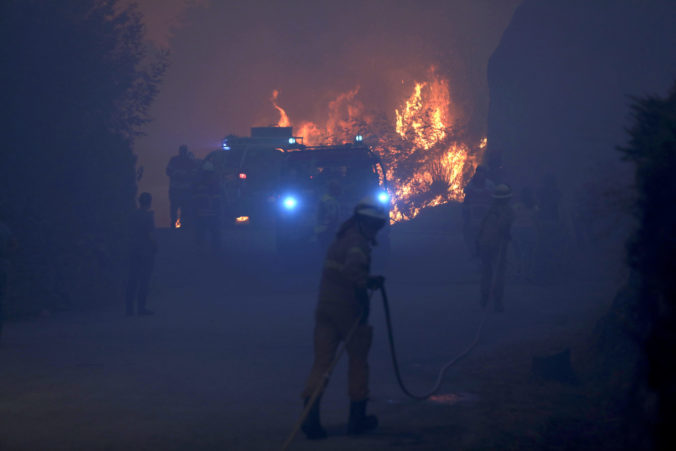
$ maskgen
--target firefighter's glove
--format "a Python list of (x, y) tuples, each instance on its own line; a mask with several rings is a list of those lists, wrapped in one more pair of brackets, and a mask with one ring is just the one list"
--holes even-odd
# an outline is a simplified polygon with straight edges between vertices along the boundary
[(384, 276), (369, 276), (367, 283), (367, 288), (373, 290), (381, 289), (384, 285), (385, 280)]

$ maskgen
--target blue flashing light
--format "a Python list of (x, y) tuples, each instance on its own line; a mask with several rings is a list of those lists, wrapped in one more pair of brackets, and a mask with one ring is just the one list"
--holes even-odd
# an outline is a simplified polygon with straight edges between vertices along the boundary
[(384, 191), (379, 191), (377, 194), (377, 199), (380, 203), (385, 204), (389, 203), (390, 197), (388, 193)]
[(292, 137), (290, 137), (289, 140), (289, 144), (295, 144), (296, 142), (296, 138)]
[(283, 206), (286, 210), (291, 211), (295, 209), (298, 205), (298, 201), (295, 197), (291, 196), (287, 196), (283, 198), (282, 203)]
[(355, 140), (357, 142), (362, 142), (363, 140), (363, 136), (359, 134), (360, 135), (356, 135)]
[(231, 148), (228, 143), (226, 138), (222, 142), (222, 149), (228, 151), (226, 150), (231, 150)]

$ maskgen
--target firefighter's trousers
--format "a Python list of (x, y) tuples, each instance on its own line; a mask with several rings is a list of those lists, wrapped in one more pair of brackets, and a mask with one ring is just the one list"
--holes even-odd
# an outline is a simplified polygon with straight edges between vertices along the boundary
[[(337, 349), (341, 341), (344, 341), (357, 320), (360, 316), (359, 311), (339, 306), (329, 306), (320, 304), (316, 313), (316, 321), (314, 333), (314, 361), (311, 372), (301, 398), (310, 397), (317, 388), (324, 380), (324, 376), (335, 357)], [(369, 394), (368, 383), (369, 369), (367, 359), (372, 340), (372, 327), (364, 322), (358, 325), (346, 347), (348, 358), (348, 393), (350, 400), (354, 402), (366, 400)]]
[(496, 311), (503, 311), (503, 299), (506, 268), (506, 243), (499, 247), (480, 250), (481, 264), (481, 306), (485, 307), (492, 302)]

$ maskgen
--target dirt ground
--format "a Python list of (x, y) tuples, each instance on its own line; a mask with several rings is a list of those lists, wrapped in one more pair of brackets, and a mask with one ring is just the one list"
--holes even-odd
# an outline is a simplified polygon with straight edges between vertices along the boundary
[[(287, 258), (275, 256), (272, 233), (260, 230), (238, 229), (226, 233), (224, 250), (219, 256), (195, 251), (184, 231), (160, 231), (161, 247), (149, 302), (155, 316), (124, 318), (122, 302), (103, 311), (67, 313), (7, 325), (0, 349), (0, 450), (76, 449), (81, 450), (279, 450), (301, 411), (300, 391), (311, 364), (313, 316), (320, 258)], [(606, 432), (616, 429), (616, 419), (607, 415), (594, 388), (585, 382), (584, 371), (593, 324), (609, 304), (621, 280), (616, 271), (598, 271), (599, 261), (581, 258), (569, 276), (555, 284), (528, 284), (508, 279), (504, 314), (489, 313), (477, 348), (447, 373), (437, 401), (414, 401), (405, 397), (397, 386), (391, 365), (380, 298), (374, 296), (371, 319), (376, 331), (371, 357), (372, 400), (368, 409), (379, 417), (381, 425), (375, 433), (356, 438), (345, 436), (348, 405), (344, 362), (338, 365), (322, 403), (322, 420), (331, 437), (314, 443), (299, 435), (290, 448), (296, 450), (585, 449), (614, 448)], [(470, 261), (459, 234), (440, 229), (394, 229), (391, 253), (385, 272), (403, 378), (413, 391), (423, 392), (434, 382), (438, 369), (470, 343), (483, 314), (478, 305), (478, 263)], [(556, 352), (570, 346), (581, 381), (577, 386), (532, 378), (531, 357)]]

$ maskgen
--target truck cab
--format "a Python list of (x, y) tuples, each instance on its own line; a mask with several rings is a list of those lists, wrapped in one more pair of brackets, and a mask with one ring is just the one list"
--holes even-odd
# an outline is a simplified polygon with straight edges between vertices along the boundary
[(341, 221), (348, 219), (355, 205), (364, 197), (373, 196), (389, 208), (389, 197), (384, 169), (379, 157), (367, 146), (355, 141), (356, 143), (332, 146), (302, 147), (295, 149), (287, 149), (282, 159), (276, 209), (276, 237), (278, 250), (282, 251), (315, 241), (315, 228), (317, 224), (318, 208), (321, 198), (327, 193), (329, 183), (339, 184), (340, 192), (339, 199)]
[(250, 137), (242, 137), (230, 135), (223, 139), (221, 148), (209, 154), (206, 159), (214, 165), (220, 177), (223, 200), (223, 216), (225, 225), (243, 224), (274, 225), (274, 213), (269, 206), (274, 204), (278, 181), (285, 148), (296, 145), (296, 140), (292, 137), (292, 127), (252, 127)]

